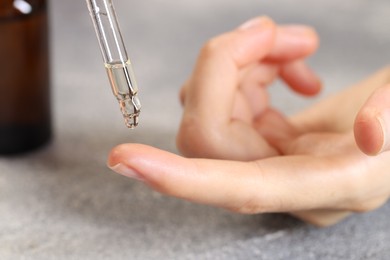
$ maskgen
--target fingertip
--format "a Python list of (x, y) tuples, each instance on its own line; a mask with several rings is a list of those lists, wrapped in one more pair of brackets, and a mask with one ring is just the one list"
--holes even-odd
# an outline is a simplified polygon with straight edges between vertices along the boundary
[(389, 108), (390, 100), (390, 85), (386, 85), (386, 86), (376, 89), (372, 95), (368, 99), (361, 110), (358, 114), (355, 121), (354, 129), (356, 142), (357, 144), (363, 152), (369, 155), (375, 155), (390, 150), (390, 106)]
[(182, 158), (171, 153), (153, 147), (146, 145), (140, 144), (136, 144), (130, 143), (132, 144), (122, 144), (117, 146), (113, 148), (109, 154), (108, 160), (107, 164), (110, 166), (114, 166), (120, 163), (124, 164), (130, 167), (132, 166), (139, 165), (148, 166), (149, 162), (155, 161), (156, 162), (175, 160)]
[(384, 133), (380, 122), (377, 117), (378, 112), (373, 109), (368, 109), (366, 108), (360, 112), (355, 121), (354, 128), (355, 139), (358, 146), (365, 154), (373, 156), (379, 154), (383, 150), (384, 142)]
[(381, 128), (383, 135), (383, 142), (381, 150), (381, 152), (390, 151), (390, 136), (389, 138), (390, 132), (390, 109), (385, 109), (381, 114), (378, 120), (381, 126)]
[(238, 68), (245, 66), (253, 62), (255, 62), (264, 58), (271, 53), (272, 48), (276, 38), (276, 31), (277, 27), (273, 20), (266, 16), (262, 16), (254, 19), (239, 27), (239, 29), (233, 32), (232, 37), (230, 42), (221, 43), (221, 47), (229, 49), (229, 51)]
[(142, 156), (143, 153), (147, 153), (148, 147), (143, 145), (137, 144), (120, 144), (112, 149), (109, 154), (107, 162), (107, 166), (115, 172), (128, 177), (135, 178), (135, 176), (141, 176), (142, 174), (139, 168), (137, 161), (139, 156), (143, 157)]
[(112, 149), (109, 155), (107, 164), (109, 168), (118, 173), (127, 177), (143, 181), (152, 188), (158, 191), (166, 194), (173, 195), (177, 192), (176, 185), (182, 181), (182, 177), (192, 169), (189, 160), (175, 154), (158, 149), (150, 146), (139, 144), (121, 144)]
[(306, 96), (314, 96), (320, 93), (322, 89), (322, 82), (319, 76), (317, 76), (315, 72), (309, 68), (303, 60), (300, 60), (292, 62), (286, 64), (281, 67), (280, 74), (281, 78), (296, 92)]
[(143, 155), (151, 154), (152, 151), (157, 150), (157, 149), (146, 145), (133, 143), (124, 143), (126, 144), (122, 144), (118, 145), (111, 150), (108, 157), (107, 164), (110, 167), (117, 165), (119, 163), (123, 163), (128, 161), (137, 159), (139, 157), (143, 157)]
[(107, 162), (107, 166), (113, 171), (121, 175), (134, 179), (141, 181), (145, 181), (145, 178), (141, 172), (137, 170), (126, 162), (128, 158), (129, 158), (133, 155), (132, 150), (137, 149), (138, 145), (130, 144), (122, 144), (115, 147), (110, 151)]
[(107, 162), (107, 166), (111, 168), (114, 167), (121, 162), (125, 152), (127, 144), (121, 144), (111, 149), (111, 150), (109, 153)]
[(323, 86), (321, 79), (317, 77), (313, 72), (311, 75), (307, 75), (307, 77), (305, 80), (302, 76), (300, 84), (291, 85), (291, 86), (295, 91), (304, 96), (311, 97), (318, 95), (322, 90)]
[(311, 27), (306, 26), (302, 25), (289, 25), (285, 26), (279, 26), (276, 31), (276, 36), (275, 45), (271, 53), (267, 59), (271, 61), (284, 62), (292, 61), (297, 59), (301, 59), (307, 57), (311, 55), (318, 49), (319, 45), (319, 39), (318, 35), (315, 30)]
[(307, 52), (307, 54), (313, 53), (319, 46), (319, 36), (315, 29), (313, 27), (305, 25), (287, 25), (279, 27), (279, 29), (280, 33), (284, 34), (285, 38), (291, 41), (295, 41), (296, 43), (300, 43), (302, 48)]
[(210, 63), (219, 63), (218, 66), (214, 65), (215, 69), (223, 68), (233, 62), (236, 67), (240, 68), (263, 58), (270, 53), (273, 44), (276, 36), (276, 25), (269, 17), (258, 17), (243, 24), (237, 29), (215, 37), (206, 42), (201, 51), (198, 61), (198, 65), (202, 67)]

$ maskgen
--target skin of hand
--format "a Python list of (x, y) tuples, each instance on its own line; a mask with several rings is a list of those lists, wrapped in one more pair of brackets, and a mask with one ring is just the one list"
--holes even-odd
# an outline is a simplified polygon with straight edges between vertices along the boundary
[(304, 64), (304, 59), (316, 50), (319, 41), (314, 30), (304, 26), (276, 26), (269, 18), (261, 17), (250, 21), (235, 30), (212, 39), (203, 47), (193, 73), (183, 88), (180, 95), (184, 108), (183, 118), (177, 139), (179, 149), (187, 158), (140, 144), (125, 144), (115, 147), (109, 155), (108, 166), (120, 174), (143, 181), (152, 188), (162, 193), (195, 202), (224, 208), (238, 213), (253, 214), (271, 212), (287, 212), (307, 222), (320, 226), (332, 225), (354, 212), (364, 212), (376, 209), (388, 200), (390, 192), (389, 150), (390, 118), (390, 69), (385, 69), (355, 85), (322, 101), (294, 116), (289, 118), (280, 113), (269, 105), (266, 87), (280, 77), (292, 90), (304, 95), (314, 95), (321, 90), (320, 79)]

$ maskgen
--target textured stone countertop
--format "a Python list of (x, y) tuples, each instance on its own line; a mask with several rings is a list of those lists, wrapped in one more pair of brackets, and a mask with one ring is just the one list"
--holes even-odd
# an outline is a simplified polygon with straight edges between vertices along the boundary
[[(177, 92), (191, 70), (199, 48), (210, 37), (233, 28), (252, 17), (266, 13), (280, 23), (306, 23), (316, 27), (322, 39), (321, 50), (309, 61), (323, 78), (325, 85), (323, 96), (333, 93), (386, 65), (390, 59), (390, 0), (329, 0), (325, 1), (299, 0), (275, 0), (271, 1), (251, 0), (183, 0), (169, 1), (147, 0), (140, 1), (115, 0), (128, 49), (137, 73), (143, 107), (140, 127), (132, 132), (124, 127), (118, 107), (109, 87), (92, 27), (84, 1), (51, 0), (52, 31), (53, 99), (55, 138), (51, 145), (35, 153), (17, 158), (0, 158), (0, 259), (246, 259), (354, 259), (390, 259), (390, 204), (370, 214), (357, 214), (337, 225), (326, 229), (318, 229), (302, 223), (286, 215), (271, 214), (252, 216), (244, 216), (159, 195), (141, 184), (112, 173), (105, 165), (107, 154), (113, 146), (126, 142), (146, 143), (175, 153), (175, 135), (181, 115)], [(296, 97), (280, 85), (271, 88), (273, 100), (282, 111), (295, 112), (315, 101)]]

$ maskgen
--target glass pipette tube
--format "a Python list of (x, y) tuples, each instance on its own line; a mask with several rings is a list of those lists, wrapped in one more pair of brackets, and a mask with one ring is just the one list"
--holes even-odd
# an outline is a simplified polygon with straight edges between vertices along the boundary
[(108, 76), (112, 90), (119, 103), (127, 127), (133, 129), (138, 125), (141, 106), (138, 96), (138, 88), (130, 61), (127, 54), (114, 6), (112, 0), (86, 0), (88, 7), (96, 32)]

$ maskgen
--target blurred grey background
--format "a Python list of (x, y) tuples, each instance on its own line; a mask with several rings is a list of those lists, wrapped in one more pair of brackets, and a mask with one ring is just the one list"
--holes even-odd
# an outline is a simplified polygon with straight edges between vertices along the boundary
[[(175, 152), (175, 135), (181, 115), (177, 94), (180, 87), (190, 73), (199, 49), (208, 38), (234, 28), (250, 18), (265, 14), (282, 23), (300, 23), (314, 25), (322, 39), (320, 51), (308, 61), (324, 80), (325, 86), (322, 97), (338, 91), (388, 64), (390, 57), (390, 2), (386, 0), (331, 0), (323, 1), (301, 0), (245, 1), (223, 0), (183, 0), (171, 1), (149, 0), (140, 1), (122, 0), (115, 1), (124, 36), (138, 79), (143, 107), (140, 127), (131, 132), (124, 127), (117, 103), (110, 90), (89, 16), (84, 1), (51, 0), (52, 33), (53, 103), (56, 137), (52, 145), (36, 153), (19, 158), (0, 158), (0, 259), (319, 259), (390, 259), (390, 205), (368, 214), (356, 215), (331, 228), (319, 229), (301, 223), (285, 215), (269, 214), (258, 216), (244, 216), (161, 196), (136, 182), (112, 173), (105, 166), (106, 156), (113, 146), (126, 142), (140, 142)], [(271, 90), (275, 105), (287, 113), (293, 113), (316, 101), (295, 96), (278, 83)]]

